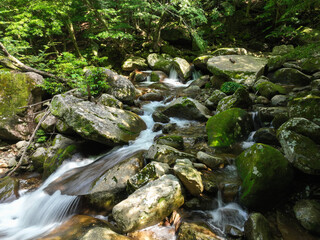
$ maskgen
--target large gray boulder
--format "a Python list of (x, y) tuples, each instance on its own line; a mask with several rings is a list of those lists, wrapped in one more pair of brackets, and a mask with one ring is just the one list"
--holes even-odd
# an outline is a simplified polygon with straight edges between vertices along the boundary
[(304, 86), (309, 84), (311, 80), (311, 77), (307, 75), (296, 69), (290, 68), (281, 68), (275, 72), (271, 79), (272, 82), (283, 84), (292, 84), (298, 86)]
[(110, 87), (107, 91), (110, 94), (117, 98), (118, 100), (126, 102), (130, 102), (134, 100), (136, 96), (136, 90), (133, 84), (130, 80), (125, 77), (118, 74), (108, 69), (104, 69), (103, 73), (106, 75), (108, 83), (109, 83)]
[(186, 80), (191, 77), (191, 73), (192, 69), (190, 64), (184, 59), (182, 58), (177, 57), (175, 58), (174, 58), (172, 63), (173, 65), (173, 66), (177, 72), (179, 77), (184, 80)]
[(125, 71), (133, 71), (137, 69), (140, 70), (146, 70), (148, 67), (147, 63), (145, 59), (141, 57), (136, 57), (138, 56), (129, 58), (123, 63), (122, 68)]
[(243, 55), (225, 55), (223, 56), (217, 56), (210, 58), (207, 62), (207, 66), (208, 70), (216, 76), (229, 80), (233, 79), (251, 85), (259, 71), (264, 68), (267, 62), (266, 58), (260, 58), (251, 56)]
[(146, 129), (146, 125), (142, 119), (137, 115), (131, 112), (90, 102), (79, 99), (71, 95), (57, 95), (52, 99), (51, 106), (51, 110), (52, 114), (68, 124), (72, 129), (85, 139), (94, 141), (113, 146), (119, 144), (127, 143), (128, 141), (133, 140), (139, 135), (142, 130)]
[(137, 190), (126, 199), (115, 206), (112, 211), (113, 216), (118, 226), (123, 232), (127, 232), (147, 227), (156, 224), (183, 205), (184, 201), (184, 197), (182, 194), (182, 188), (177, 178), (172, 175), (165, 175), (160, 178), (152, 182)]
[(162, 112), (164, 114), (170, 117), (175, 117), (190, 120), (206, 121), (210, 116), (210, 110), (208, 109), (197, 101), (193, 99), (185, 97), (181, 97), (173, 101), (167, 106), (166, 106)]
[(153, 54), (148, 55), (147, 60), (148, 64), (152, 70), (157, 70), (162, 71), (167, 74), (169, 75), (172, 64), (172, 59), (168, 57), (164, 56), (161, 55), (156, 53), (151, 53)]

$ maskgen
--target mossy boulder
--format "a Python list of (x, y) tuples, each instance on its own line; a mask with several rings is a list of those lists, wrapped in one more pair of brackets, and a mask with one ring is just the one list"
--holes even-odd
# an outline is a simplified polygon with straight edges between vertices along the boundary
[(123, 109), (123, 103), (114, 97), (114, 96), (107, 94), (106, 95), (105, 93), (101, 95), (97, 101), (99, 103), (105, 106), (109, 107), (113, 107), (121, 109)]
[(320, 146), (313, 141), (309, 138), (300, 134), (294, 132), (290, 130), (279, 130), (278, 133), (278, 138), (287, 159), (291, 162), (294, 167), (300, 170), (305, 173), (315, 175), (320, 175)]
[(320, 204), (318, 201), (314, 200), (304, 199), (306, 200), (301, 200), (297, 202), (294, 206), (294, 212), (296, 217), (300, 223), (305, 229), (309, 231), (317, 234), (320, 235)]
[(127, 143), (128, 141), (133, 140), (139, 135), (142, 130), (146, 129), (146, 125), (142, 119), (137, 115), (128, 111), (106, 106), (92, 102), (82, 100), (71, 95), (68, 94), (64, 95), (57, 95), (52, 99), (51, 106), (51, 113), (66, 123), (78, 134), (85, 139), (95, 141), (104, 144), (113, 146), (119, 144)]
[(228, 109), (235, 108), (243, 108), (245, 109), (250, 107), (252, 103), (252, 102), (249, 96), (249, 93), (245, 88), (241, 87), (237, 89), (233, 95), (229, 96), (226, 97), (219, 101), (218, 105), (217, 106), (217, 113), (222, 112)]
[(148, 63), (147, 65), (146, 59), (145, 59), (141, 57), (132, 57), (126, 60), (125, 61), (122, 66), (122, 70), (126, 71), (130, 71), (129, 72), (137, 69), (138, 70), (146, 70), (148, 67)]
[(0, 71), (0, 137), (1, 139), (17, 141), (27, 139), (30, 134), (32, 130), (32, 124), (34, 123), (27, 119), (22, 118), (24, 117), (26, 108), (21, 108), (23, 107), (36, 102), (41, 101), (41, 95), (42, 91), (39, 85), (43, 83), (43, 79), (40, 75), (33, 73), (24, 73), (5, 71)]
[(249, 217), (245, 224), (244, 228), (245, 230), (245, 235), (248, 240), (258, 240), (256, 239), (263, 240), (275, 240), (276, 238), (273, 233), (272, 229), (269, 222), (268, 221), (261, 213), (252, 213)]
[(271, 207), (278, 202), (278, 198), (273, 197), (286, 192), (287, 187), (291, 182), (293, 178), (293, 172), (288, 160), (284, 157), (280, 151), (268, 145), (258, 143), (241, 153), (236, 159), (236, 165), (239, 175), (242, 180), (240, 199), (240, 202), (249, 208), (258, 209)]
[(158, 144), (166, 145), (170, 146), (179, 150), (183, 150), (184, 148), (184, 141), (182, 136), (176, 135), (166, 135), (168, 136), (163, 136), (158, 138), (156, 142)]
[(225, 93), (219, 90), (214, 90), (211, 95), (205, 102), (205, 106), (210, 109), (215, 109), (217, 106), (220, 100), (221, 100), (227, 96)]
[(157, 110), (152, 113), (152, 117), (155, 122), (167, 123), (171, 122), (170, 121), (169, 117), (168, 117), (160, 111)]
[(292, 85), (299, 86), (304, 86), (308, 85), (311, 81), (311, 77), (307, 75), (296, 69), (292, 68), (282, 68), (278, 70), (277, 70), (270, 79), (272, 82), (276, 83)]
[(220, 48), (216, 50), (215, 49), (212, 53), (212, 55), (216, 56), (225, 55), (248, 55), (248, 51), (244, 48), (240, 48), (236, 47), (238, 48)]
[(173, 101), (166, 107), (162, 110), (162, 113), (170, 117), (175, 117), (190, 120), (206, 121), (209, 118), (210, 114), (210, 110), (208, 110), (205, 106), (201, 104), (197, 101), (193, 99), (185, 97), (180, 97)]
[(271, 82), (263, 82), (256, 84), (254, 87), (257, 92), (261, 95), (269, 99), (270, 99), (274, 96), (278, 94), (286, 94), (286, 89), (283, 87), (277, 84), (275, 84)]
[(184, 197), (182, 194), (182, 188), (177, 178), (172, 175), (164, 175), (158, 179), (149, 183), (141, 188), (137, 190), (126, 199), (115, 206), (112, 211), (112, 214), (118, 226), (123, 232), (127, 232), (151, 226), (159, 222), (183, 205), (184, 201)]
[(157, 162), (153, 161), (149, 163), (142, 169), (136, 174), (130, 178), (127, 182), (127, 192), (131, 193), (138, 189), (139, 188), (145, 185), (149, 182), (154, 180), (164, 175), (169, 173), (170, 168), (168, 164), (159, 162)]
[(167, 74), (171, 73), (170, 72), (172, 60), (171, 58), (168, 58), (156, 53), (149, 54), (147, 58), (148, 64), (152, 70), (158, 70), (163, 72)]
[(199, 196), (203, 191), (204, 187), (202, 182), (201, 173), (194, 168), (191, 161), (187, 159), (178, 159), (173, 169), (176, 176), (178, 177), (185, 187), (189, 192), (190, 193), (195, 196)]
[(312, 57), (308, 58), (302, 59), (300, 65), (303, 72), (306, 72), (312, 74), (316, 72), (320, 71), (320, 61), (319, 57)]
[(281, 45), (273, 47), (272, 51), (272, 55), (283, 55), (288, 53), (294, 50), (294, 46), (292, 45)]
[(319, 101), (320, 103), (320, 98), (319, 96), (311, 95), (306, 95), (308, 96), (294, 98), (288, 103), (289, 109), (289, 116), (290, 118), (297, 117), (302, 117), (307, 119), (319, 125), (320, 125), (320, 106)]
[(40, 148), (37, 148), (35, 152), (34, 152), (30, 158), (31, 161), (35, 171), (41, 173), (43, 172), (43, 166), (48, 154), (47, 149), (43, 147), (38, 147)]
[(212, 147), (228, 147), (236, 142), (240, 140), (246, 139), (248, 135), (252, 129), (252, 123), (249, 114), (244, 110), (237, 108), (232, 108), (217, 114), (211, 117), (207, 122), (206, 126), (206, 130), (208, 137), (208, 144)]
[(193, 60), (193, 64), (196, 65), (194, 66), (202, 70), (207, 71), (207, 63), (210, 58), (214, 56), (210, 55), (203, 55), (198, 57)]

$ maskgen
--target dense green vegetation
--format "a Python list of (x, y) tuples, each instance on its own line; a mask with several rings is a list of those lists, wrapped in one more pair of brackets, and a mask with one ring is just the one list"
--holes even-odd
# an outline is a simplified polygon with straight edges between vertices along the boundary
[[(268, 51), (275, 45), (281, 43), (298, 45), (306, 43), (306, 28), (311, 29), (320, 29), (320, 4), (318, 0), (235, 0), (215, 1), (201, 0), (192, 1), (186, 0), (121, 0), (117, 1), (95, 0), (68, 0), (64, 1), (38, 0), (31, 1), (23, 0), (1, 0), (0, 5), (0, 40), (6, 47), (10, 53), (18, 58), (24, 63), (41, 70), (52, 72), (62, 78), (70, 79), (69, 87), (81, 86), (84, 90), (89, 83), (94, 95), (97, 90), (97, 83), (92, 79), (88, 80), (83, 77), (82, 69), (89, 66), (102, 67), (111, 67), (119, 71), (122, 62), (129, 56), (144, 56), (151, 52), (160, 52), (175, 55), (181, 55), (189, 59), (203, 52), (211, 51), (222, 46), (240, 46), (257, 51)], [(64, 91), (66, 87), (59, 83), (51, 82), (44, 87), (52, 93)]]

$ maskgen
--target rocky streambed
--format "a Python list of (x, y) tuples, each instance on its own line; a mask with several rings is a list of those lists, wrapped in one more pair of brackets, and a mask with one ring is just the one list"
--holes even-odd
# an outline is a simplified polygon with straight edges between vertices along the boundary
[[(50, 145), (38, 144), (29, 150), (29, 157), (24, 166), (31, 167), (43, 176), (44, 182), (36, 191), (21, 190), (16, 184), (22, 180), (7, 177), (1, 181), (1, 205), (0, 236), (4, 239), (289, 239), (319, 239), (320, 212), (319, 201), (320, 117), (319, 60), (296, 62), (267, 63), (266, 59), (248, 56), (244, 49), (224, 49), (213, 55), (201, 56), (194, 60), (194, 68), (185, 60), (164, 55), (150, 54), (147, 59), (135, 58), (125, 62), (123, 69), (131, 73), (130, 80), (109, 70), (104, 70), (111, 87), (109, 92), (93, 102), (87, 101), (79, 92), (73, 91), (54, 97), (50, 104), (51, 115), (42, 123), (42, 129), (48, 133), (54, 132), (54, 139)], [(2, 153), (15, 157), (25, 145), (22, 141)], [(4, 133), (12, 139), (22, 139), (16, 133), (16, 125), (6, 126)], [(99, 149), (100, 156), (87, 157), (89, 148)], [(194, 69), (201, 70), (203, 75), (190, 81)], [(153, 70), (139, 72), (147, 66)], [(4, 165), (8, 162), (4, 156)]]

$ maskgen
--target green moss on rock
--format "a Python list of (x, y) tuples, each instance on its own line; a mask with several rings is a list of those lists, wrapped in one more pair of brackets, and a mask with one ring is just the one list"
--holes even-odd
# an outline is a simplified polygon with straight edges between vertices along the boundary
[(293, 172), (287, 159), (283, 156), (281, 152), (270, 146), (259, 143), (253, 145), (253, 146), (240, 154), (236, 159), (236, 164), (239, 175), (242, 180), (241, 192), (240, 199), (241, 203), (250, 208), (265, 208), (273, 206), (278, 200), (275, 195), (285, 192), (286, 188), (292, 180), (293, 176)]
[(259, 92), (259, 94), (269, 99), (270, 99), (274, 96), (278, 94), (286, 94), (286, 89), (283, 87), (279, 85), (275, 84), (271, 82), (262, 82), (255, 85), (255, 90)]

